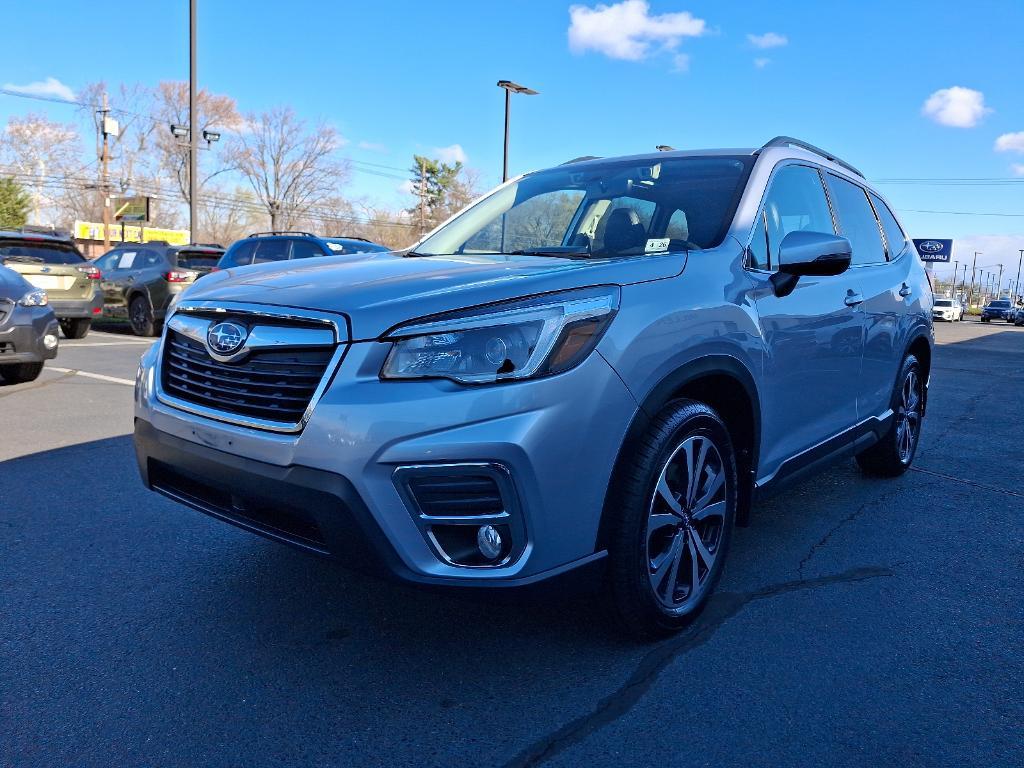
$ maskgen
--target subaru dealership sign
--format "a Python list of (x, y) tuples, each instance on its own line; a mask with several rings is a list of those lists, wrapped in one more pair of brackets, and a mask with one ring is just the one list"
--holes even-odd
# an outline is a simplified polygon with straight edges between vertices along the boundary
[(944, 262), (948, 263), (951, 259), (952, 251), (952, 239), (914, 239), (913, 241), (922, 260), (926, 262)]

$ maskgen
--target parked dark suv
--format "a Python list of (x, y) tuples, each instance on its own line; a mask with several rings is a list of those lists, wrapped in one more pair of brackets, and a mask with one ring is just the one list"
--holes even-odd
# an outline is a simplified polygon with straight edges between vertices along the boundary
[(391, 248), (357, 237), (320, 237), (310, 233), (293, 231), (274, 231), (253, 234), (234, 243), (220, 261), (218, 270), (255, 264), (322, 256), (331, 256), (375, 252), (388, 252)]
[(123, 243), (95, 261), (94, 265), (101, 270), (104, 301), (104, 314), (109, 317), (127, 317), (136, 336), (159, 336), (163, 319), (174, 297), (186, 289), (199, 277), (213, 270), (224, 253), (223, 247), (215, 244), (196, 244), (172, 246), (164, 242)]
[(1013, 322), (1014, 310), (1010, 299), (997, 299), (991, 301), (983, 308), (981, 316), (981, 322), (989, 322), (994, 319), (1005, 320), (1008, 322)]

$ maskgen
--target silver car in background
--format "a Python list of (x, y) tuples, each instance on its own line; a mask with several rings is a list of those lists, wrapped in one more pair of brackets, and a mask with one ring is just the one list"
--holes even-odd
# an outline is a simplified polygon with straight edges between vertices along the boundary
[(223, 520), (302, 549), (423, 584), (506, 590), (575, 574), (602, 586), (624, 627), (645, 638), (677, 630), (696, 617), (720, 577), (734, 524), (747, 525), (755, 499), (842, 457), (855, 456), (866, 473), (896, 477), (913, 462), (924, 414), (932, 352), (932, 293), (921, 262), (886, 202), (854, 167), (804, 142), (781, 136), (758, 149), (655, 153), (614, 159), (583, 159), (513, 179), (444, 224), (407, 252), (270, 264), (213, 273), (186, 292), (168, 319), (162, 340), (142, 358), (135, 393), (135, 446), (143, 481), (154, 491)]

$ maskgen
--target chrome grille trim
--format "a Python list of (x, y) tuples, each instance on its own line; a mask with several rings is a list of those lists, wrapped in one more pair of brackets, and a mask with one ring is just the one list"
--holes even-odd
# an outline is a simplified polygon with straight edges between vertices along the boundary
[[(289, 308), (227, 302), (185, 301), (178, 304), (166, 321), (154, 372), (155, 395), (158, 401), (175, 409), (220, 422), (278, 433), (298, 433), (304, 428), (347, 352), (349, 337), (347, 320), (344, 316)], [(166, 355), (171, 354), (168, 328), (200, 344), (210, 354), (204, 339), (195, 338), (199, 325), (195, 321), (204, 316), (208, 324), (218, 322), (220, 317), (233, 317), (254, 322), (254, 328), (263, 328), (262, 332), (255, 335), (254, 351), (269, 351), (290, 348), (334, 348), (300, 419), (294, 422), (283, 422), (235, 413), (183, 399), (165, 391), (163, 384), (163, 368)], [(288, 321), (306, 324), (322, 324), (332, 332), (330, 343), (303, 343), (303, 334), (292, 332), (306, 330), (305, 338), (329, 339), (314, 328), (287, 328)], [(273, 327), (281, 328), (283, 341), (274, 342)], [(278, 326), (259, 325), (261, 319), (274, 321)], [(251, 396), (260, 397), (258, 390)], [(212, 364), (217, 361), (211, 356)], [(228, 372), (222, 379), (229, 378)]]

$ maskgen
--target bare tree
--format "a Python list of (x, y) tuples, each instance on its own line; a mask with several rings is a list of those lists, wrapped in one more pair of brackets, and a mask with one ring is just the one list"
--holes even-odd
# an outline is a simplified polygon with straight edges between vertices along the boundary
[(230, 142), (231, 154), (238, 171), (246, 178), (258, 199), (269, 213), (271, 230), (291, 228), (319, 205), (329, 203), (348, 176), (348, 165), (336, 158), (335, 153), (341, 144), (341, 138), (334, 128), (321, 124), (311, 129), (288, 107), (279, 107), (263, 113), (247, 115), (238, 133)]
[(39, 114), (29, 114), (23, 117), (10, 117), (0, 140), (0, 170), (4, 175), (12, 177), (28, 189), (32, 197), (32, 218), (35, 223), (64, 224), (68, 214), (96, 204), (97, 195), (88, 189), (88, 179), (84, 176), (89, 162), (83, 163), (83, 147), (79, 132), (73, 124), (56, 123)]

